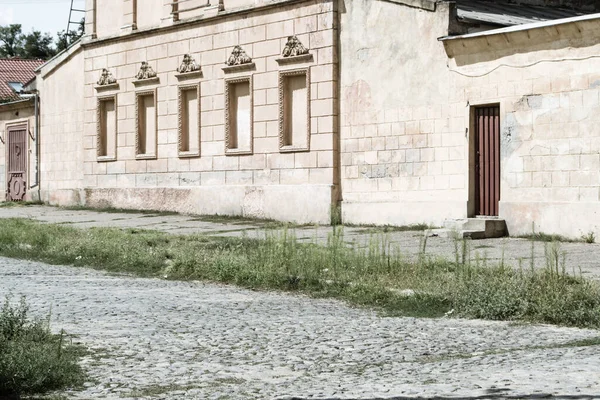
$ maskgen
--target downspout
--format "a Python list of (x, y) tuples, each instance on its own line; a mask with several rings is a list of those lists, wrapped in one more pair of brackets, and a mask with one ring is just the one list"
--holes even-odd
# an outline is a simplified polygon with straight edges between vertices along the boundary
[(34, 130), (35, 156), (35, 180), (34, 184), (30, 186), (30, 190), (31, 189), (37, 188), (37, 200), (41, 200), (40, 185), (40, 177), (39, 158), (40, 154), (39, 137), (39, 95), (36, 89), (34, 96), (34, 113), (35, 117)]
[(37, 188), (37, 200), (41, 200), (40, 185), (40, 180), (39, 157), (40, 153), (39, 138), (39, 92), (36, 90), (32, 90), (33, 94), (21, 94), (21, 98), (34, 98), (34, 114), (35, 118), (34, 127), (34, 134), (35, 156), (34, 158), (35, 162), (35, 171), (34, 176), (35, 182), (28, 189), (33, 189)]

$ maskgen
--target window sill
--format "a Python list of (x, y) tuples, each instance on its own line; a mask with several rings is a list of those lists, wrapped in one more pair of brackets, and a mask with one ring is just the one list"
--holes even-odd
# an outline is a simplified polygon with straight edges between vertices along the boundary
[(308, 152), (311, 149), (307, 146), (297, 146), (289, 145), (287, 146), (283, 146), (279, 149), (281, 153), (304, 152)]
[(157, 155), (155, 154), (138, 154), (135, 156), (136, 160), (150, 160), (157, 159)]
[(181, 158), (189, 158), (200, 157), (200, 152), (198, 151), (190, 152), (192, 151), (181, 151), (178, 153), (178, 157)]
[(253, 149), (226, 149), (225, 151), (225, 155), (229, 156), (242, 155), (252, 155), (253, 153)]
[(116, 156), (98, 156), (97, 158), (97, 162), (112, 162), (117, 161), (117, 160)]

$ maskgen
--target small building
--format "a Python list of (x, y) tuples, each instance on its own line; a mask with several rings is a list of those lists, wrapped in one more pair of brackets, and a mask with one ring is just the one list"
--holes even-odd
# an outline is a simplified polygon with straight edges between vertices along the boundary
[(37, 172), (36, 154), (37, 148), (35, 140), (37, 133), (36, 123), (37, 101), (37, 95), (25, 93), (24, 87), (35, 78), (35, 70), (44, 62), (40, 60), (29, 60), (15, 58), (11, 59), (0, 59), (0, 144), (7, 150), (0, 152), (0, 183), (5, 189), (5, 196), (8, 201), (23, 201), (26, 197), (28, 188), (35, 188), (39, 183)]
[(202, 214), (229, 214), (300, 222), (327, 223), (338, 209), (347, 223), (400, 225), (416, 223), (443, 225), (445, 221), (481, 217), (504, 219), (511, 235), (538, 231), (574, 236), (600, 231), (600, 110), (599, 11), (594, 1), (550, 0), (497, 1), (473, 0), (442, 1), (422, 0), (144, 0), (87, 0), (86, 33), (81, 42), (38, 69), (36, 83), (41, 101), (38, 198), (52, 204), (165, 210)]

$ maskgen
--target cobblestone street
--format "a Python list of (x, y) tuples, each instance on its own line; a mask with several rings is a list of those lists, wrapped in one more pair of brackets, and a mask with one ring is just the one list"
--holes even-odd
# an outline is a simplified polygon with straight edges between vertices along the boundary
[(77, 399), (125, 398), (150, 399), (375, 399), (426, 397), (473, 399), (502, 398), (597, 398), (600, 393), (600, 346), (573, 346), (568, 342), (600, 336), (597, 331), (499, 322), (382, 317), (371, 311), (352, 308), (336, 301), (311, 299), (301, 296), (250, 291), (228, 286), (108, 275), (97, 271), (0, 258), (0, 293), (12, 292), (14, 296), (26, 295), (32, 308), (43, 315), (51, 309), (54, 330), (64, 329), (92, 351), (84, 360), (84, 367), (90, 372), (85, 391), (70, 394)]

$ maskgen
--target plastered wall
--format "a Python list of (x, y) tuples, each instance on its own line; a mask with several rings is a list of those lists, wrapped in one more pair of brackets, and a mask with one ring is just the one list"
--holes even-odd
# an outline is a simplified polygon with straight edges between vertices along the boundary
[(529, 233), (533, 230), (577, 237), (590, 232), (600, 234), (600, 71), (599, 46), (596, 39), (600, 31), (597, 21), (584, 21), (488, 37), (449, 41), (446, 45), (450, 57), (455, 107), (499, 102), (501, 113), (501, 187), (500, 216), (506, 219), (511, 234)]
[(424, 222), (438, 224), (445, 218), (466, 217), (467, 189), (465, 180), (466, 166), (465, 161), (464, 108), (451, 105), (450, 74), (446, 66), (447, 58), (443, 47), (436, 39), (448, 33), (448, 4), (438, 4), (435, 12), (384, 1), (361, 1), (341, 0), (340, 5), (341, 31), (340, 42), (341, 66), (341, 167), (343, 201), (342, 212), (345, 221), (355, 223), (395, 224), (399, 225)]
[[(437, 39), (448, 34), (448, 9), (439, 3), (435, 12), (384, 2), (341, 1), (341, 29), (341, 148), (343, 217), (346, 222), (402, 225), (423, 222), (440, 226), (447, 220), (474, 216), (474, 133), (471, 114), (476, 106), (499, 105), (501, 132), (501, 192), (499, 216), (506, 220), (510, 234), (515, 235), (539, 231), (577, 237), (590, 232), (600, 235), (600, 161), (599, 94), (600, 81), (597, 37), (599, 33), (597, 19), (468, 38), (443, 41)], [(395, 21), (403, 21), (403, 29), (391, 31)]]
[(38, 77), (38, 89), (40, 93), (41, 106), (40, 151), (41, 200), (53, 204), (68, 205), (83, 204), (82, 191), (84, 185), (83, 164), (83, 120), (84, 116), (83, 107), (84, 90), (83, 79), (83, 50), (80, 48), (72, 53), (67, 59), (61, 60), (60, 65), (52, 64), (43, 67)]

